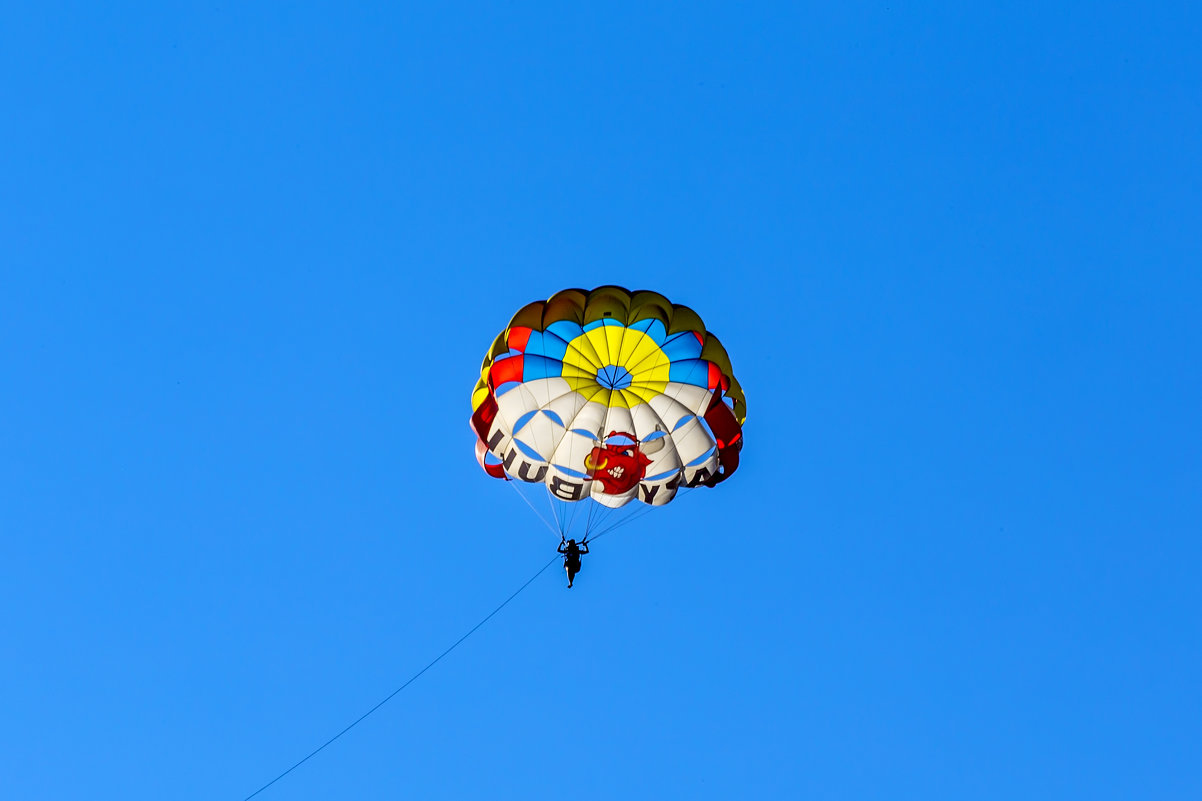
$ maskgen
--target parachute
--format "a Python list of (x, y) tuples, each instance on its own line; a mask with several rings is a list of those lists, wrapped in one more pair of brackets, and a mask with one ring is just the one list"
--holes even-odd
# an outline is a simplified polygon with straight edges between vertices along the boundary
[(604, 285), (594, 290), (568, 289), (520, 308), (496, 339), (485, 358), (472, 397), (471, 425), (477, 436), (476, 457), (488, 476), (544, 487), (554, 513), (588, 499), (613, 510), (637, 500), (646, 507), (660, 507), (674, 499), (682, 488), (713, 487), (730, 477), (738, 467), (746, 402), (725, 349), (692, 309), (672, 303), (658, 293)]

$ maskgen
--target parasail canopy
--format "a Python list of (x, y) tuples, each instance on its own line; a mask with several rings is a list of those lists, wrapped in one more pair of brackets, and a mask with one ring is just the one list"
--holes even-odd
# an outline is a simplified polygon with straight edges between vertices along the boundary
[(478, 437), (476, 451), (481, 467), (493, 477), (543, 484), (554, 500), (572, 502), (590, 499), (615, 509), (634, 500), (656, 507), (670, 502), (681, 487), (715, 486), (738, 469), (746, 402), (723, 346), (692, 309), (672, 303), (659, 293), (604, 286), (593, 290), (569, 289), (521, 308), (497, 337), (482, 364), (481, 376), (472, 394), (472, 426)]

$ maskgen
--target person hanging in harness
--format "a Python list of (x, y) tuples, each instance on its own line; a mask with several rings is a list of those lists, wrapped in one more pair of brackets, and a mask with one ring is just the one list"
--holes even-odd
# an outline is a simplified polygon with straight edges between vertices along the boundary
[(575, 574), (581, 569), (581, 556), (589, 553), (587, 539), (583, 540), (578, 544), (574, 539), (568, 539), (558, 547), (558, 552), (564, 555), (564, 564), (568, 579), (568, 587), (572, 588)]

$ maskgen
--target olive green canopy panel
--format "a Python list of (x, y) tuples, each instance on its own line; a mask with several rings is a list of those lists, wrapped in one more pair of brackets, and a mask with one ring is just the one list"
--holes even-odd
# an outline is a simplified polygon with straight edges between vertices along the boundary
[(738, 469), (746, 402), (723, 346), (691, 308), (673, 304), (659, 293), (604, 286), (591, 291), (569, 289), (521, 308), (497, 337), (482, 364), (481, 375), (472, 396), (472, 426), (478, 436), (476, 457), (489, 476), (544, 484), (554, 499), (571, 502), (590, 498), (608, 507), (621, 507), (635, 498), (654, 507), (670, 502), (680, 487), (715, 486)]

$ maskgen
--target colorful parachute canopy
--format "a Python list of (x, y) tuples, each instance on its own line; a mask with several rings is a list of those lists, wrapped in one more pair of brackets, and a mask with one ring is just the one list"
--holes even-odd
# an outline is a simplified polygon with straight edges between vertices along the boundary
[(472, 426), (478, 436), (477, 458), (488, 475), (544, 484), (555, 500), (576, 501), (589, 497), (606, 506), (619, 508), (635, 498), (654, 507), (670, 502), (682, 483), (687, 487), (715, 485), (729, 477), (738, 466), (746, 404), (725, 349), (690, 308), (673, 304), (658, 293), (605, 286), (590, 291), (569, 289), (521, 308), (491, 346), (472, 397)]

